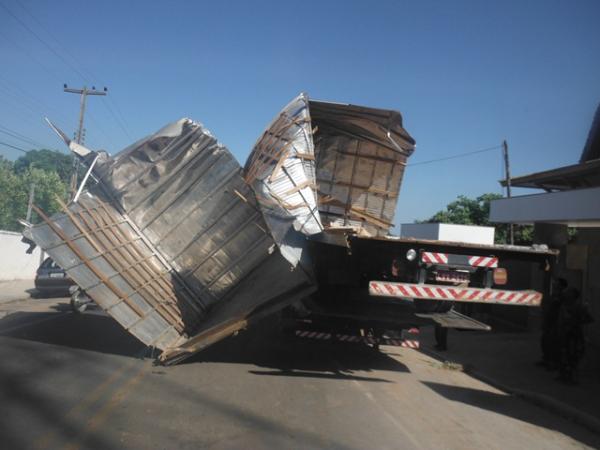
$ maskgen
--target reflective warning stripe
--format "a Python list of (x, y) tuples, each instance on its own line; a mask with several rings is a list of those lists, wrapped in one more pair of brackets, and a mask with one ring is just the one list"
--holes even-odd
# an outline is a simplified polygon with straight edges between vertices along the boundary
[(409, 348), (418, 349), (419, 347), (419, 341), (409, 340), (403, 340), (400, 346), (402, 347)]
[[(414, 338), (410, 339), (402, 339), (382, 338), (376, 339), (371, 336), (366, 336), (342, 334), (334, 334), (323, 332), (319, 332), (303, 330), (296, 330), (295, 334), (297, 337), (310, 339), (321, 340), (335, 339), (342, 342), (363, 342), (369, 344), (374, 344), (378, 343), (382, 345), (396, 346), (400, 347), (418, 349), (419, 347), (419, 341)], [(414, 331), (419, 329), (414, 329), (408, 330), (409, 333), (416, 334)]]
[(421, 255), (421, 261), (426, 263), (437, 264), (447, 264), (448, 262), (448, 255), (443, 253), (431, 252), (422, 252)]
[(532, 306), (539, 306), (542, 299), (542, 293), (532, 290), (515, 291), (466, 287), (456, 287), (433, 285), (406, 283), (401, 283), (382, 281), (371, 281), (369, 284), (369, 293), (373, 296), (381, 296), (403, 298), (458, 301), (463, 302), (508, 304)]
[(479, 267), (495, 268), (498, 267), (498, 258), (493, 257), (477, 256), (470, 256), (468, 260), (470, 266)]

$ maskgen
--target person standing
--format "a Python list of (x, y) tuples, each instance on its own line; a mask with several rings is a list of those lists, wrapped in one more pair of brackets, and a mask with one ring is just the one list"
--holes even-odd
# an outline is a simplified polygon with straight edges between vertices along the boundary
[(579, 291), (571, 287), (565, 290), (560, 305), (558, 317), (558, 334), (560, 354), (559, 363), (559, 375), (558, 380), (569, 384), (575, 384), (577, 381), (577, 368), (585, 350), (585, 344), (583, 326), (592, 322), (593, 320), (587, 309), (583, 304), (581, 300)]
[(541, 341), (542, 359), (535, 364), (551, 370), (558, 368), (560, 355), (559, 353), (558, 322), (561, 300), (564, 292), (568, 287), (567, 281), (563, 278), (556, 278), (552, 285), (552, 293), (542, 301), (542, 330)]

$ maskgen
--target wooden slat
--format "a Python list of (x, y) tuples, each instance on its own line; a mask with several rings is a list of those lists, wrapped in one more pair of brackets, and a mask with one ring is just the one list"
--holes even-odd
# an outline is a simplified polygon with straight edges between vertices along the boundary
[(293, 187), (281, 194), (286, 196), (292, 194), (293, 194), (307, 187), (310, 187), (317, 190), (317, 186), (310, 180), (305, 180), (305, 181)]
[(87, 260), (85, 256), (77, 246), (73, 244), (66, 234), (52, 222), (50, 218), (46, 216), (42, 210), (35, 205), (31, 205), (34, 210), (44, 221), (65, 243), (86, 266), (97, 277), (120, 299), (126, 302), (129, 307), (139, 316), (143, 316), (144, 313), (135, 303), (128, 301), (127, 295), (123, 292), (109, 280), (105, 277), (103, 273)]
[[(124, 256), (128, 246), (136, 247), (130, 239), (124, 241), (112, 239), (107, 231), (109, 228), (103, 230), (104, 237), (113, 245), (118, 248), (119, 258), (112, 255), (107, 255), (106, 259), (119, 273), (124, 280), (134, 288), (134, 292), (128, 295), (130, 296), (135, 293), (136, 286), (145, 282), (145, 277), (137, 269), (138, 266), (144, 263), (144, 261), (137, 259), (130, 260)], [(175, 326), (179, 332), (183, 331), (184, 322), (181, 319), (181, 313), (175, 302), (170, 304), (165, 302), (152, 291), (148, 291), (148, 294), (155, 298), (155, 301), (151, 301), (147, 296), (145, 299), (151, 307), (155, 308), (160, 315), (169, 323)], [(93, 212), (89, 212), (83, 204), (80, 204), (81, 210), (78, 214), (81, 219), (90, 230), (93, 230), (92, 224), (86, 219), (82, 212), (87, 212), (94, 221), (96, 225), (101, 226), (101, 222), (94, 219), (94, 214), (99, 213), (99, 209)], [(126, 269), (121, 263), (121, 258), (129, 264)], [(140, 253), (143, 260), (147, 259)], [(68, 210), (64, 204), (62, 208)]]
[[(144, 286), (147, 294), (144, 298), (167, 322), (177, 326), (179, 332), (183, 331), (184, 323), (182, 320), (181, 313), (176, 301), (177, 299), (174, 293), (164, 290), (167, 298), (173, 300), (172, 302), (164, 302), (153, 289), (145, 288), (149, 285), (147, 276), (154, 282), (157, 277), (157, 271), (150, 265), (144, 261), (144, 255), (139, 252), (134, 256), (130, 250), (137, 248), (134, 246), (129, 247), (125, 246), (120, 249), (119, 253), (121, 257), (130, 267), (126, 270), (123, 268), (117, 258), (112, 257), (110, 263), (120, 272), (123, 277), (135, 290), (132, 294), (138, 292), (140, 286)], [(122, 244), (126, 242), (118, 238), (112, 229), (110, 232), (104, 230), (105, 236), (113, 245)], [(86, 211), (98, 226), (103, 222), (96, 214), (100, 215), (100, 210), (93, 212)], [(140, 272), (142, 268), (146, 271), (146, 275)], [(91, 224), (86, 221), (86, 223), (91, 229)], [(80, 213), (82, 220), (86, 219)], [(127, 239), (126, 235), (122, 235)]]

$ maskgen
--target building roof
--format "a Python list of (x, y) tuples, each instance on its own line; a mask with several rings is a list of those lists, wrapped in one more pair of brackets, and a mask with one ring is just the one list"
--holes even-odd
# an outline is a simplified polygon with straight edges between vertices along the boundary
[[(511, 186), (516, 187), (532, 188), (543, 189), (547, 191), (557, 191), (600, 186), (600, 159), (595, 159), (577, 164), (558, 168), (517, 177), (511, 178)], [(506, 187), (506, 180), (502, 180), (501, 184)]]
[[(511, 178), (511, 186), (518, 187), (543, 189), (547, 191), (558, 191), (594, 187), (600, 186), (600, 103), (596, 110), (588, 136), (580, 158), (580, 163), (559, 168)], [(500, 180), (501, 186), (506, 186), (507, 180)]]
[(594, 160), (600, 158), (600, 104), (599, 104), (594, 117), (588, 136), (586, 143), (581, 156), (580, 162), (584, 162)]

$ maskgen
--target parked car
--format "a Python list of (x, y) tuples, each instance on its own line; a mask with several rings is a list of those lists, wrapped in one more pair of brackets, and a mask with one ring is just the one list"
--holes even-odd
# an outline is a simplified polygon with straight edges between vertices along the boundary
[(52, 258), (48, 257), (42, 263), (36, 272), (35, 283), (35, 287), (39, 294), (39, 295), (62, 296), (71, 296), (70, 288), (75, 284), (72, 279), (68, 277), (65, 271), (52, 260)]

